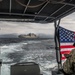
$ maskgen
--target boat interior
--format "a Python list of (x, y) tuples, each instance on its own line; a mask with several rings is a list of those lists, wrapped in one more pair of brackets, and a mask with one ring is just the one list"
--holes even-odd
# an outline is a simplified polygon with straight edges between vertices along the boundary
[[(45, 24), (43, 23), (50, 23), (55, 22), (55, 25), (58, 25), (60, 23), (56, 23), (56, 21), (61, 19), (66, 16), (74, 12), (75, 12), (75, 0), (0, 0), (0, 21), (7, 21), (22, 22), (30, 22), (41, 23)], [(24, 65), (18, 64), (11, 66), (11, 75), (41, 75), (40, 72), (38, 65), (34, 63), (25, 63)], [(61, 72), (62, 73), (59, 73), (55, 71), (54, 72), (53, 70), (52, 75), (65, 75), (65, 74)], [(56, 30), (56, 26), (55, 27)], [(33, 71), (32, 69), (33, 67)], [(21, 68), (23, 69), (20, 69)]]

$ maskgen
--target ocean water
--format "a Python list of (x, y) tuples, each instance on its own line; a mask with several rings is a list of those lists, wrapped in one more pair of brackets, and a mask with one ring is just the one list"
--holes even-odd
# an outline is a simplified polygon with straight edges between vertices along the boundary
[(2, 63), (3, 61), (1, 68), (1, 75), (12, 75), (10, 73), (10, 69), (11, 65), (13, 65), (17, 63), (28, 62), (34, 62), (38, 64), (39, 64), (40, 70), (41, 70), (41, 74), (46, 75), (51, 75), (51, 71), (57, 66), (56, 59), (55, 51), (54, 46), (55, 48), (54, 40), (53, 39), (49, 39), (47, 40), (25, 40), (21, 42), (21, 41), (16, 43), (12, 42), (14, 43), (1, 43), (0, 45), (1, 55)]

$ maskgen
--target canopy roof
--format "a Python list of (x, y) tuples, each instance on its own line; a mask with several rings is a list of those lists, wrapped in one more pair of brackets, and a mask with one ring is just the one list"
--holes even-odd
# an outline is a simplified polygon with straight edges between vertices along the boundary
[(10, 21), (8, 20), (15, 21), (21, 21), (34, 22), (49, 23), (62, 18), (70, 14), (75, 11), (75, 0), (0, 0), (0, 20), (6, 20)]

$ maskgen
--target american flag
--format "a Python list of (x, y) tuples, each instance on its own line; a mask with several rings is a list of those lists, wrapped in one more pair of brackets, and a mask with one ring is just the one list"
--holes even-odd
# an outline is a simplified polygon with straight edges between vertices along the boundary
[(60, 44), (60, 52), (62, 56), (61, 60), (62, 58), (62, 60), (66, 59), (64, 55), (64, 54), (68, 54), (72, 51), (71, 50), (75, 48), (73, 45), (75, 42), (75, 32), (68, 30), (62, 27), (59, 27), (59, 32)]

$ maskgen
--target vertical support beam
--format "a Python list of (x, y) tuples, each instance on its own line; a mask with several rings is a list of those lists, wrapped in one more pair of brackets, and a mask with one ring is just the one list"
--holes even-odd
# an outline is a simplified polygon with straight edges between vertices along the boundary
[(9, 11), (11, 14), (11, 0), (10, 1)]
[(0, 75), (1, 75), (1, 69), (2, 63), (1, 52), (1, 48), (0, 51)]
[[(52, 16), (60, 10), (66, 6), (66, 4), (64, 5), (57, 10), (53, 13), (49, 16), (51, 17)], [(49, 18), (48, 17), (43, 20), (45, 21)]]
[[(75, 7), (73, 7), (68, 10), (64, 12), (55, 18), (55, 20), (60, 17), (62, 18), (63, 17), (70, 14), (75, 11)], [(50, 20), (51, 21), (54, 19)]]
[[(72, 3), (68, 3), (68, 2), (61, 2), (61, 1), (52, 1), (52, 3), (56, 3), (56, 4), (65, 4), (70, 6), (75, 6), (75, 4)], [(72, 1), (72, 0), (69, 0)], [(66, 1), (66, 0), (65, 0)], [(67, 1), (68, 1), (68, 0)]]
[(0, 66), (0, 75), (1, 75), (1, 64)]
[(29, 0), (27, 4), (26, 8), (25, 8), (23, 13), (25, 13), (29, 4), (31, 0)]
[(1, 75), (1, 71), (2, 61), (0, 58), (0, 75)]
[(1, 71), (2, 61), (1, 50), (1, 45), (0, 48), (0, 75), (1, 75)]
[(54, 22), (55, 32), (55, 37), (54, 35), (55, 43), (56, 55), (56, 57), (58, 65), (58, 70), (61, 70), (62, 66), (61, 64), (61, 60), (60, 49), (59, 36), (59, 29), (58, 31), (59, 27), (60, 21), (59, 19), (57, 24), (57, 21)]
[(39, 14), (40, 14), (43, 9), (48, 5), (49, 2), (50, 4), (50, 1), (46, 1), (48, 2), (42, 7), (34, 18), (35, 19), (38, 15)]

